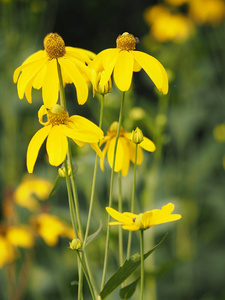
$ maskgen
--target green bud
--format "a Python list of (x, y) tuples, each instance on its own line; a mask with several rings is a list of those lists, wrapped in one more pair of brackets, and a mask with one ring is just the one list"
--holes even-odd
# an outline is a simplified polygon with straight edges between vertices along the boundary
[(76, 238), (72, 240), (73, 241), (69, 243), (70, 249), (75, 250), (80, 250), (80, 249), (82, 246), (82, 242), (77, 238)]
[(137, 127), (136, 129), (132, 131), (131, 137), (131, 141), (136, 144), (140, 144), (143, 140), (143, 134), (141, 130)]
[[(59, 176), (63, 178), (67, 177), (66, 176), (66, 174), (65, 167), (61, 168), (59, 168), (58, 171)], [(70, 177), (72, 172), (70, 167), (68, 165), (68, 174)]]

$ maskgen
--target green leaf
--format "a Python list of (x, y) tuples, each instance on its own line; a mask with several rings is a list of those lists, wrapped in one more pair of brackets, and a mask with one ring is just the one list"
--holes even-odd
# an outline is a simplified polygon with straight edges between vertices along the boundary
[(88, 236), (86, 244), (86, 246), (91, 242), (97, 238), (101, 231), (103, 226), (102, 223), (101, 219), (100, 221), (100, 224), (98, 230), (94, 233), (89, 236)]
[(55, 181), (52, 189), (48, 197), (48, 199), (53, 195), (58, 185), (61, 178), (59, 175), (58, 175)]
[[(130, 257), (130, 259), (125, 261), (124, 263), (114, 274), (106, 283), (103, 289), (100, 294), (101, 298), (104, 299), (110, 294), (125, 280), (136, 270), (139, 266), (141, 262), (141, 257), (139, 253), (137, 253)], [(144, 255), (144, 259), (145, 259), (163, 242), (167, 235), (167, 233), (158, 244)]]
[(120, 290), (120, 298), (123, 299), (128, 299), (132, 296), (136, 289), (137, 284), (140, 278), (139, 276), (139, 278), (130, 284)]

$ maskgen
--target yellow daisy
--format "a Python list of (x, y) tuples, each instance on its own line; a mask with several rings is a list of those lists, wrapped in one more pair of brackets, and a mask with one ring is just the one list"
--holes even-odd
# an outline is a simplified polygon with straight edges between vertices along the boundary
[(156, 209), (139, 214), (135, 214), (128, 212), (121, 213), (112, 208), (108, 207), (106, 207), (106, 209), (110, 216), (119, 222), (111, 222), (108, 224), (113, 225), (122, 225), (123, 229), (131, 231), (144, 230), (152, 226), (177, 220), (181, 218), (181, 214), (171, 214), (173, 211), (175, 206), (171, 203), (168, 203), (168, 204), (164, 206), (160, 209)]
[(147, 54), (140, 51), (135, 51), (137, 40), (132, 34), (126, 32), (121, 35), (119, 35), (116, 41), (117, 47), (104, 50), (99, 53), (89, 65), (89, 67), (94, 69), (98, 72), (105, 71), (101, 78), (100, 85), (104, 87), (109, 80), (113, 72), (114, 81), (117, 87), (122, 91), (126, 91), (130, 88), (132, 80), (133, 72), (137, 72), (143, 69), (151, 79), (156, 86), (158, 90), (163, 92), (163, 94), (167, 94), (168, 90), (168, 79), (167, 74), (163, 66), (158, 60), (151, 56)]
[(58, 68), (57, 63), (60, 65), (64, 84), (71, 83), (75, 84), (77, 95), (78, 104), (83, 104), (86, 102), (88, 95), (88, 88), (87, 83), (91, 78), (91, 74), (87, 64), (94, 58), (95, 54), (87, 50), (81, 49), (80, 48), (66, 47), (62, 38), (57, 33), (49, 33), (44, 40), (44, 46), (45, 50), (41, 50), (28, 57), (21, 66), (16, 69), (13, 76), (14, 83), (17, 83), (18, 95), (20, 99), (23, 99), (25, 93), (26, 98), (29, 103), (32, 103), (32, 94), (31, 96), (32, 87), (36, 89), (42, 88), (42, 93), (43, 101), (46, 107), (50, 108), (57, 103), (59, 90), (59, 85)]
[[(115, 172), (122, 171), (122, 175), (126, 177), (129, 167), (130, 161), (135, 162), (135, 151), (136, 147), (135, 143), (131, 141), (132, 133), (128, 133), (122, 128), (118, 139), (117, 150), (115, 165)], [(118, 125), (118, 122), (113, 122), (108, 131), (106, 136), (101, 140), (100, 145), (105, 144), (103, 151), (103, 154), (100, 160), (100, 166), (103, 172), (104, 170), (104, 160), (107, 153), (108, 162), (112, 169), (115, 144)], [(154, 143), (149, 139), (143, 136), (143, 141), (138, 144), (137, 155), (137, 165), (141, 164), (143, 160), (143, 149), (150, 152), (154, 152), (156, 148)]]
[[(68, 144), (67, 137), (72, 138), (77, 145), (82, 146), (86, 143), (89, 143), (99, 156), (101, 156), (101, 151), (97, 145), (98, 141), (103, 138), (103, 133), (101, 129), (96, 125), (90, 121), (83, 117), (76, 115), (69, 117), (68, 112), (60, 105), (56, 104), (49, 110), (44, 106), (41, 107), (38, 113), (39, 121), (44, 127), (37, 131), (31, 140), (28, 146), (27, 153), (27, 168), (29, 173), (32, 173), (40, 148), (47, 137), (46, 148), (49, 159), (49, 163), (54, 166), (59, 166), (65, 160), (68, 148)], [(47, 114), (47, 121), (43, 123), (43, 117)]]

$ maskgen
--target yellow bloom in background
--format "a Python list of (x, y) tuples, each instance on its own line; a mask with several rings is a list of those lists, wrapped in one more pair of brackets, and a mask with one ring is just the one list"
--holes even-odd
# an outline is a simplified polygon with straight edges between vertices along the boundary
[(168, 203), (168, 204), (164, 206), (160, 209), (156, 209), (139, 214), (135, 214), (128, 212), (121, 213), (112, 208), (108, 207), (106, 207), (106, 209), (110, 216), (119, 222), (111, 222), (108, 224), (113, 225), (122, 225), (123, 229), (131, 231), (144, 230), (152, 226), (169, 222), (178, 220), (182, 217), (181, 216), (180, 214), (171, 214), (173, 211), (175, 206), (171, 203)]
[(16, 259), (17, 255), (12, 245), (8, 242), (6, 238), (0, 235), (0, 268), (1, 268), (5, 265), (12, 262)]
[(189, 15), (197, 24), (201, 25), (207, 23), (215, 26), (220, 24), (225, 18), (225, 4), (224, 0), (189, 0)]
[(88, 87), (86, 82), (91, 80), (91, 74), (87, 64), (94, 58), (95, 54), (87, 50), (71, 47), (66, 47), (62, 38), (57, 33), (50, 33), (45, 37), (44, 42), (45, 50), (41, 50), (28, 57), (21, 66), (16, 69), (13, 76), (14, 83), (17, 83), (18, 95), (20, 99), (23, 99), (25, 93), (26, 98), (29, 103), (32, 103), (32, 94), (31, 96), (32, 87), (36, 89), (42, 88), (42, 96), (45, 107), (50, 108), (56, 104), (58, 100), (59, 86), (57, 63), (58, 62), (61, 68), (63, 84), (72, 83), (76, 86), (77, 98), (79, 104), (83, 104), (86, 102), (88, 95)]
[(221, 124), (220, 124), (215, 127), (213, 131), (214, 137), (216, 141), (221, 142), (225, 142), (225, 123)]
[(33, 235), (31, 231), (28, 226), (9, 226), (6, 233), (6, 238), (11, 244), (11, 245), (24, 248), (32, 248), (34, 245), (34, 240)]
[(42, 178), (36, 177), (33, 175), (25, 175), (21, 183), (16, 189), (14, 193), (14, 200), (16, 204), (20, 206), (25, 207), (31, 211), (34, 211), (40, 208), (40, 205), (37, 199), (42, 200), (42, 201), (47, 199), (51, 190), (53, 186), (51, 182), (47, 180)]
[(37, 234), (42, 237), (45, 242), (48, 246), (54, 246), (58, 243), (59, 237), (67, 237), (71, 239), (75, 238), (72, 227), (67, 225), (57, 217), (53, 215), (46, 213), (42, 213), (38, 215), (33, 217), (32, 216), (31, 223), (32, 225)]
[[(77, 145), (82, 146), (86, 143), (89, 143), (99, 156), (101, 156), (101, 151), (97, 145), (98, 141), (103, 138), (103, 133), (101, 129), (96, 125), (94, 123), (83, 117), (76, 115), (69, 117), (68, 112), (60, 105), (57, 104), (48, 110), (45, 106), (42, 106), (38, 112), (39, 122), (45, 126), (38, 131), (37, 131), (31, 140), (28, 146), (27, 153), (27, 168), (29, 173), (32, 173), (40, 148), (47, 137), (46, 148), (49, 159), (49, 163), (54, 166), (58, 166), (63, 163), (66, 157), (67, 152), (68, 148), (68, 142), (67, 137), (71, 138)], [(43, 123), (43, 117), (47, 114), (47, 121)]]
[(171, 13), (166, 7), (162, 5), (157, 5), (159, 6), (154, 6), (146, 10), (144, 16), (146, 21), (150, 27), (150, 35), (156, 40), (160, 42), (167, 42), (171, 41), (176, 42), (183, 42), (187, 40), (195, 31), (194, 25), (189, 18), (181, 14), (177, 13)]
[(163, 92), (163, 94), (167, 94), (168, 90), (168, 81), (167, 74), (163, 66), (158, 60), (151, 56), (147, 54), (140, 51), (135, 51), (137, 40), (132, 34), (126, 32), (121, 35), (119, 35), (116, 41), (117, 47), (104, 50), (99, 53), (89, 65), (90, 68), (96, 70), (96, 72), (100, 72), (104, 71), (100, 81), (100, 85), (103, 86), (109, 81), (112, 74), (116, 85), (121, 91), (126, 91), (130, 88), (132, 80), (133, 72), (139, 72), (142, 68), (147, 74), (156, 86), (158, 90)]
[[(135, 153), (136, 145), (131, 140), (132, 133), (127, 133), (122, 127), (119, 137), (117, 147), (117, 151), (115, 165), (115, 172), (121, 171), (123, 176), (126, 176), (130, 165), (130, 161), (135, 162)], [(112, 169), (115, 144), (118, 125), (118, 122), (113, 122), (108, 131), (106, 136), (101, 140), (100, 145), (105, 144), (102, 157), (100, 160), (100, 166), (103, 172), (104, 170), (104, 160), (107, 153), (108, 162)], [(137, 154), (137, 165), (140, 165), (143, 160), (143, 149), (150, 152), (154, 152), (156, 148), (154, 143), (149, 139), (143, 136), (143, 141), (138, 145)]]

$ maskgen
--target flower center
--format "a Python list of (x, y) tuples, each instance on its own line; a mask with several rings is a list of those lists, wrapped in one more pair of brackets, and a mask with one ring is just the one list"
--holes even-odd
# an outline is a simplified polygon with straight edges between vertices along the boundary
[(120, 50), (125, 50), (129, 51), (130, 50), (134, 50), (136, 47), (137, 40), (136, 39), (133, 35), (128, 33), (129, 32), (126, 32), (121, 35), (119, 35), (116, 41), (117, 48), (122, 49)]
[(51, 33), (47, 35), (44, 40), (44, 47), (49, 58), (52, 59), (62, 57), (66, 54), (64, 53), (66, 53), (64, 40), (61, 37), (61, 36), (56, 33)]
[(66, 124), (69, 118), (69, 115), (66, 109), (65, 109), (61, 106), (57, 104), (56, 103), (47, 113), (48, 123), (53, 125), (53, 126), (62, 124)]

